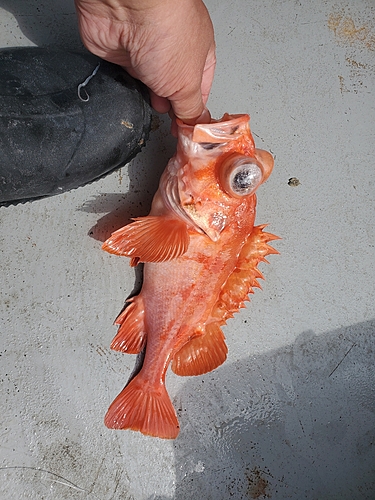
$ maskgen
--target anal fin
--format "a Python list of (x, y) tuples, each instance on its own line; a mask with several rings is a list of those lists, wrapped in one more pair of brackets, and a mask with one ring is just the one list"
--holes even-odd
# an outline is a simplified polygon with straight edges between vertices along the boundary
[(172, 369), (175, 374), (182, 376), (187, 376), (200, 375), (211, 371), (218, 367), (226, 360), (228, 349), (225, 342), (225, 338), (221, 329), (217, 323), (211, 323), (205, 326), (205, 334), (193, 338), (184, 345), (174, 356), (172, 363)]
[(144, 325), (144, 306), (142, 297), (139, 295), (128, 300), (128, 305), (120, 314), (115, 321), (115, 324), (120, 325), (118, 331), (111, 344), (111, 349), (130, 354), (137, 354), (142, 351), (146, 340), (146, 333)]

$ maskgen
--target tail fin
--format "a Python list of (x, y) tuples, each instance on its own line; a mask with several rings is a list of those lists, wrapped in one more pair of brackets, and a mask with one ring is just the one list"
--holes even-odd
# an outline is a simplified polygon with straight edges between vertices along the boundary
[(176, 438), (179, 432), (179, 425), (175, 411), (164, 384), (156, 386), (152, 386), (146, 382), (138, 375), (129, 383), (117, 397), (110, 406), (105, 417), (105, 424), (108, 428), (115, 429), (129, 429), (142, 432), (143, 434), (166, 439), (172, 439)]

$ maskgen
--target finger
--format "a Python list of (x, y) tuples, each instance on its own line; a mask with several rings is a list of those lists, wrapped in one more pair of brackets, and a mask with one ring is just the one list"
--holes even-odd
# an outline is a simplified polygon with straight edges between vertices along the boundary
[(149, 90), (150, 95), (151, 105), (155, 111), (162, 114), (167, 113), (169, 112), (171, 108), (171, 104), (167, 98), (163, 97), (161, 97), (156, 94), (151, 90)]
[(211, 116), (209, 110), (206, 108), (204, 108), (204, 109), (200, 116), (196, 118), (188, 120), (183, 123), (185, 123), (189, 125), (204, 124), (211, 123)]
[(171, 126), (170, 130), (172, 135), (177, 138), (178, 136), (178, 127), (175, 114), (174, 115), (172, 108), (168, 113), (171, 119)]
[(188, 93), (185, 88), (183, 92), (177, 92), (169, 98), (173, 110), (176, 116), (186, 123), (195, 124), (202, 115), (204, 116), (205, 105), (207, 102), (212, 85), (215, 71), (216, 63), (215, 46), (213, 46), (209, 52), (202, 75), (201, 80), (194, 83), (190, 82)]
[(202, 114), (204, 107), (201, 91), (201, 79), (194, 81), (196, 82), (191, 82), (180, 90), (168, 97), (173, 111), (177, 118), (181, 119), (183, 122), (187, 123), (196, 119)]
[(216, 59), (215, 52), (213, 52), (212, 59), (206, 66), (203, 73), (201, 88), (201, 91), (204, 104), (206, 104), (210, 93), (213, 82), (216, 65)]
[(175, 116), (185, 123), (191, 124), (195, 124), (197, 119), (201, 116), (204, 110), (204, 106), (202, 96), (200, 90), (194, 98), (186, 99), (180, 102), (171, 100), (171, 105)]

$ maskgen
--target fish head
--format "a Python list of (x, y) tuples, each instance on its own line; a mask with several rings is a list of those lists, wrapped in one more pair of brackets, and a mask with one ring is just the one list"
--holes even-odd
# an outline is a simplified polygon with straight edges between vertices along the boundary
[(266, 151), (256, 149), (249, 125), (249, 115), (225, 115), (219, 120), (212, 120), (210, 124), (200, 124), (189, 126), (178, 120), (178, 145), (176, 159), (179, 167), (177, 171), (178, 181), (178, 191), (180, 207), (196, 226), (213, 241), (217, 241), (222, 231), (230, 224), (236, 224), (253, 223), (255, 218), (256, 190), (271, 174), (274, 162), (272, 155)]

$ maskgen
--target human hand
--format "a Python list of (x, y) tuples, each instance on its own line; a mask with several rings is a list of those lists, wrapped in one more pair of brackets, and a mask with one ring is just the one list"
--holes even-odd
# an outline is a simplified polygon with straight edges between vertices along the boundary
[(124, 0), (75, 0), (81, 37), (88, 50), (102, 58), (124, 67), (130, 75), (142, 81), (150, 90), (151, 103), (154, 109), (162, 114), (168, 112), (173, 119), (175, 115), (187, 124), (210, 122), (210, 114), (205, 106), (212, 84), (216, 64), (214, 34), (211, 19), (202, 0)]

